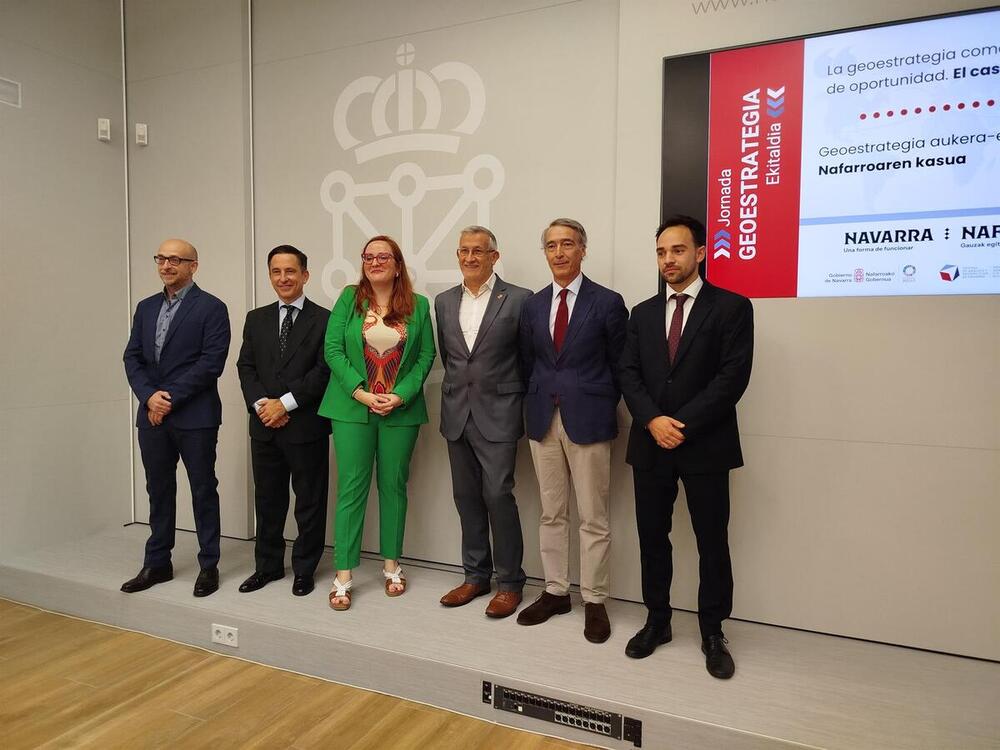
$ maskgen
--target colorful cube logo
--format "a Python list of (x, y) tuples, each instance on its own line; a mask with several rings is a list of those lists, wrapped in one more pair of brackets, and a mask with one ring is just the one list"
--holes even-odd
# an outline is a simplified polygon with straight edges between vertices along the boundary
[(944, 265), (939, 273), (942, 280), (950, 282), (956, 280), (959, 276), (959, 270), (957, 266), (952, 264)]

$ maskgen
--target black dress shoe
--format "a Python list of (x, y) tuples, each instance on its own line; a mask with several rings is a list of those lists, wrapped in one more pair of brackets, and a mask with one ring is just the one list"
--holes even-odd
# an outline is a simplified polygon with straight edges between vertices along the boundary
[(733, 659), (726, 647), (727, 641), (721, 633), (703, 638), (702, 650), (706, 657), (706, 668), (711, 675), (719, 679), (729, 679), (734, 675), (735, 667)]
[(126, 593), (132, 593), (145, 590), (156, 584), (172, 580), (173, 576), (172, 564), (168, 563), (167, 565), (156, 567), (143, 567), (135, 577), (123, 583), (120, 590)]
[(589, 642), (596, 643), (603, 643), (609, 639), (611, 632), (610, 622), (604, 603), (585, 603), (585, 624), (584, 633), (585, 637)]
[(517, 623), (521, 625), (536, 625), (544, 622), (554, 615), (567, 613), (571, 612), (571, 602), (569, 594), (561, 596), (550, 594), (544, 590), (539, 597), (530, 605), (518, 614)]
[(293, 582), (292, 591), (293, 595), (298, 596), (305, 596), (314, 590), (314, 579), (312, 575), (296, 575)]
[(638, 633), (629, 640), (625, 649), (625, 654), (629, 657), (637, 659), (645, 658), (651, 655), (659, 645), (669, 643), (672, 639), (672, 632), (670, 623), (659, 625), (647, 623)]
[(271, 573), (264, 573), (255, 571), (240, 585), (239, 590), (242, 593), (252, 592), (260, 589), (270, 582), (279, 580), (285, 576), (284, 571)]
[(194, 586), (193, 593), (194, 597), (205, 597), (217, 591), (219, 587), (219, 575), (217, 567), (201, 569)]

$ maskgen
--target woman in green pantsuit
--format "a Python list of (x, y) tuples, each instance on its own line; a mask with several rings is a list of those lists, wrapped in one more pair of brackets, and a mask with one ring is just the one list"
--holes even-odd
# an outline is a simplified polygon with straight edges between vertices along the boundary
[(399, 245), (390, 237), (378, 236), (368, 241), (362, 252), (363, 271), (358, 285), (346, 287), (331, 311), (325, 342), (325, 357), (332, 374), (318, 413), (332, 420), (338, 474), (334, 550), (337, 573), (329, 598), (331, 608), (346, 611), (351, 605), (352, 569), (360, 564), (361, 535), (374, 464), (379, 498), (380, 551), (384, 559), (385, 593), (391, 597), (404, 593), (407, 582), (397, 561), (401, 554), (407, 504), (406, 488), (410, 460), (421, 424), (429, 422), (422, 388), (433, 362), (435, 350), (427, 298), (414, 292)]

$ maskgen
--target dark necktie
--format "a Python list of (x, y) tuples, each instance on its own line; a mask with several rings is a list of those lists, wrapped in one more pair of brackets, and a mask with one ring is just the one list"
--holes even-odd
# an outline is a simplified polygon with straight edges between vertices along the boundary
[(557, 354), (560, 352), (563, 344), (568, 326), (568, 320), (569, 316), (567, 300), (568, 289), (564, 288), (559, 293), (560, 299), (554, 323), (553, 338), (554, 347)]
[(289, 335), (293, 324), (293, 317), (294, 305), (285, 305), (282, 306), (285, 311), (285, 316), (280, 327), (279, 338), (279, 356), (283, 356), (285, 352)]
[(672, 365), (675, 359), (681, 338), (683, 325), (683, 307), (688, 295), (684, 294), (674, 294), (669, 298), (675, 300), (676, 304), (670, 323), (668, 334), (668, 349), (670, 364)]

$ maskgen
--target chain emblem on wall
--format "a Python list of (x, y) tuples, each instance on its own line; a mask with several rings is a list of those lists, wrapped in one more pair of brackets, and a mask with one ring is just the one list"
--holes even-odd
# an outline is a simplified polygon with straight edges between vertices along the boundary
[[(476, 223), (489, 226), (491, 201), (501, 192), (505, 178), (503, 166), (495, 156), (486, 153), (473, 156), (454, 174), (431, 174), (416, 161), (421, 154), (459, 154), (462, 137), (477, 132), (486, 110), (485, 86), (479, 74), (469, 65), (455, 61), (442, 63), (426, 71), (413, 67), (417, 53), (409, 41), (396, 49), (397, 72), (383, 79), (373, 75), (361, 76), (344, 87), (335, 103), (333, 119), (335, 138), (344, 151), (352, 153), (357, 165), (369, 164), (384, 158), (387, 164), (383, 179), (361, 183), (343, 168), (329, 172), (321, 183), (320, 200), (332, 218), (333, 258), (323, 267), (322, 282), (325, 293), (335, 299), (339, 291), (338, 276), (350, 283), (361, 273), (355, 248), (346, 248), (345, 231), (350, 221), (367, 237), (387, 232), (375, 224), (360, 199), (387, 197), (400, 216), (400, 241), (417, 291), (428, 295), (431, 288), (460, 283), (461, 275), (453, 262), (433, 269), (429, 261), (440, 250), (452, 251), (451, 238), (469, 207), (474, 207)], [(422, 208), (426, 196), (456, 194), (448, 209)], [(435, 227), (427, 236), (418, 237), (415, 218), (419, 213), (422, 225)], [(442, 125), (457, 111), (463, 116), (455, 125)], [(367, 122), (360, 124), (356, 113), (366, 106)]]

